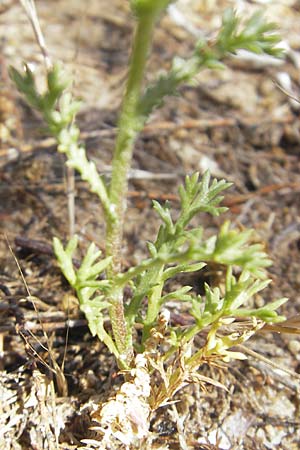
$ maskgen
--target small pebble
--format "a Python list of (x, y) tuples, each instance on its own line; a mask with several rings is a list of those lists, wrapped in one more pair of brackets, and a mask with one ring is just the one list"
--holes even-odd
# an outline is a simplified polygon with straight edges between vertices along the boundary
[(300, 357), (300, 341), (295, 339), (291, 339), (288, 344), (288, 348), (291, 353), (296, 356), (299, 355)]

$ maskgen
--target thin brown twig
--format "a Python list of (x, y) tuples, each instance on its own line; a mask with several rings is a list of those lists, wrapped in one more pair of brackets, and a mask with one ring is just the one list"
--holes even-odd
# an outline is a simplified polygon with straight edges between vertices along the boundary
[(279, 191), (285, 188), (290, 188), (296, 190), (300, 190), (300, 182), (292, 182), (288, 183), (281, 183), (268, 185), (249, 193), (240, 195), (227, 196), (224, 201), (224, 206), (231, 207), (238, 204), (243, 203), (254, 197), (265, 196), (273, 192)]
[[(24, 250), (26, 250), (30, 252), (39, 254), (48, 255), (52, 257), (54, 257), (54, 253), (52, 245), (46, 242), (25, 237), (26, 236), (19, 236), (15, 237), (15, 245), (19, 247)], [(74, 258), (73, 260), (72, 260), (75, 267), (78, 268), (80, 267), (80, 262), (79, 260)]]

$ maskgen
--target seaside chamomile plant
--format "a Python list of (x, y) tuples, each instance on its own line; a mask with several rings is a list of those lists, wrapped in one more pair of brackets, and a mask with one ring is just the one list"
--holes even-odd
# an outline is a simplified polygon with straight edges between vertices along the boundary
[[(225, 58), (240, 49), (278, 57), (282, 54), (274, 24), (266, 22), (260, 12), (243, 22), (231, 8), (225, 11), (220, 32), (211, 40), (200, 39), (196, 44), (193, 54), (185, 59), (175, 57), (169, 71), (159, 74), (151, 84), (144, 86), (144, 76), (156, 23), (171, 2), (170, 0), (130, 0), (130, 6), (136, 22), (126, 88), (118, 122), (118, 133), (113, 154), (111, 179), (108, 183), (99, 173), (94, 162), (88, 159), (83, 145), (79, 141), (80, 133), (74, 118), (81, 105), (69, 92), (70, 81), (60, 62), (48, 68), (46, 92), (37, 91), (34, 75), (26, 63), (23, 72), (10, 67), (10, 76), (32, 107), (41, 113), (50, 133), (56, 138), (58, 151), (66, 155), (67, 164), (78, 171), (82, 179), (88, 183), (91, 194), (95, 194), (101, 203), (106, 227), (105, 255), (101, 254), (94, 243), (90, 245), (78, 269), (72, 261), (79, 241), (75, 235), (65, 247), (57, 237), (53, 241), (55, 253), (62, 272), (76, 293), (92, 334), (98, 337), (115, 356), (119, 367), (126, 374), (126, 380), (117, 395), (103, 406), (95, 419), (103, 436), (102, 443), (115, 439), (128, 446), (147, 435), (149, 414), (156, 408), (167, 403), (182, 386), (191, 381), (219, 383), (201, 376), (198, 370), (201, 364), (212, 359), (241, 359), (245, 356), (231, 348), (245, 341), (267, 322), (278, 322), (284, 319), (276, 311), (287, 299), (278, 300), (259, 308), (247, 308), (248, 301), (269, 284), (265, 270), (271, 263), (260, 244), (252, 242), (252, 230), (239, 231), (232, 228), (229, 222), (224, 223), (217, 234), (206, 238), (203, 227), (193, 225), (195, 217), (202, 213), (218, 216), (227, 209), (220, 206), (224, 192), (231, 184), (223, 180), (212, 180), (209, 173), (188, 175), (179, 190), (180, 208), (174, 219), (169, 202), (163, 205), (156, 201), (153, 206), (161, 223), (155, 242), (148, 243), (148, 257), (137, 265), (122, 272), (121, 257), (129, 173), (135, 141), (153, 111), (164, 103), (168, 96), (177, 95), (179, 86), (190, 82), (203, 68), (222, 69)], [(165, 284), (179, 273), (197, 272), (210, 263), (222, 264), (226, 273), (224, 286), (216, 287), (205, 286), (205, 294), (201, 296), (195, 294), (190, 286), (183, 286), (171, 292), (165, 290)], [(169, 301), (188, 304), (190, 320), (183, 328), (171, 322), (168, 307)], [(222, 332), (223, 327), (241, 318), (249, 325), (239, 332)], [(193, 338), (201, 332), (207, 333), (205, 345), (198, 350), (193, 347)], [(151, 380), (155, 373), (162, 381), (159, 390)], [(133, 296), (124, 303), (124, 291), (129, 286)]]

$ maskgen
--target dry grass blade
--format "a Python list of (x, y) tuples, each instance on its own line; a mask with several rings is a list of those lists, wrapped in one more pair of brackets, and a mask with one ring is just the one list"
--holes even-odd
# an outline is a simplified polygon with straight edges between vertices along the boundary
[[(20, 0), (21, 5), (22, 5), (31, 24), (35, 35), (36, 40), (39, 46), (44, 59), (45, 66), (47, 73), (51, 70), (53, 66), (45, 41), (40, 24), (34, 0)], [(74, 169), (68, 166), (66, 169), (67, 199), (68, 205), (69, 229), (69, 234), (71, 238), (74, 235), (75, 231), (75, 178)]]
[(47, 71), (52, 67), (52, 63), (46, 46), (44, 37), (41, 28), (36, 8), (34, 0), (19, 0), (26, 13), (27, 16), (32, 26), (38, 44), (41, 50), (44, 60)]
[(240, 348), (244, 353), (249, 355), (258, 360), (259, 360), (275, 369), (279, 370), (287, 374), (296, 379), (300, 380), (300, 374), (297, 373), (291, 370), (276, 363), (272, 360), (265, 357), (257, 352), (250, 349), (243, 345), (239, 345), (238, 348)]
[[(43, 326), (43, 323), (40, 316), (38, 308), (33, 296), (31, 295), (30, 290), (25, 277), (19, 263), (17, 258), (15, 255), (6, 235), (5, 238), (10, 252), (17, 265), (18, 269), (28, 295), (28, 299), (30, 299), (41, 327), (42, 332), (46, 342), (48, 343), (46, 348), (41, 341), (29, 330), (27, 330), (23, 327), (19, 328), (19, 332), (24, 341), (26, 346), (32, 351), (34, 356), (54, 374), (56, 378), (58, 391), (59, 395), (67, 396), (68, 392), (68, 388), (66, 379), (64, 374), (61, 368), (57, 363), (55, 356), (52, 349), (51, 341), (46, 331)], [(27, 337), (24, 333), (24, 331), (28, 331), (31, 336), (38, 342), (38, 344), (48, 352), (50, 361), (50, 365), (45, 361), (28, 341)]]
[(300, 335), (300, 315), (298, 314), (293, 317), (291, 317), (284, 321), (277, 324), (268, 324), (264, 325), (262, 329), (259, 331), (260, 333), (267, 332), (273, 332), (280, 333), (293, 334)]

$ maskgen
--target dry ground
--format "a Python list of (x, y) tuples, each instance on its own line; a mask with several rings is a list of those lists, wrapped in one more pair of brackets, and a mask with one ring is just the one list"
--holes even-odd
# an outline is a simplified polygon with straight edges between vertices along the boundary
[[(145, 241), (154, 237), (157, 226), (151, 207), (151, 198), (172, 199), (175, 206), (177, 188), (185, 173), (209, 168), (214, 176), (223, 177), (236, 183), (224, 201), (230, 207), (226, 217), (239, 226), (254, 227), (275, 262), (269, 273), (274, 283), (257, 303), (285, 296), (290, 298), (282, 313), (291, 318), (299, 313), (300, 189), (300, 135), (299, 104), (285, 95), (276, 85), (276, 81), (290, 79), (293, 95), (300, 95), (300, 9), (298, 1), (263, 1), (182, 0), (177, 4), (184, 24), (176, 24), (170, 14), (164, 18), (155, 36), (154, 51), (149, 64), (149, 78), (169, 62), (175, 53), (184, 56), (190, 52), (197, 32), (212, 33), (219, 25), (221, 11), (230, 3), (247, 13), (265, 3), (269, 17), (277, 21), (283, 37), (290, 49), (283, 62), (237, 58), (228, 61), (228, 69), (217, 73), (206, 70), (194, 85), (181, 88), (182, 97), (168, 100), (165, 107), (154, 115), (136, 145), (126, 229), (125, 267), (139, 259), (145, 252)], [(52, 236), (67, 237), (68, 221), (63, 158), (56, 153), (54, 143), (45, 135), (40, 120), (20, 99), (7, 77), (7, 65), (20, 66), (24, 60), (33, 64), (37, 71), (41, 71), (41, 57), (25, 15), (17, 1), (1, 0), (0, 5), (0, 120), (0, 178), (0, 231), (4, 234), (0, 244), (0, 336), (1, 340), (0, 365), (0, 449), (75, 449), (88, 434), (90, 408), (111, 386), (119, 381), (114, 363), (97, 340), (92, 339), (71, 292), (59, 272), (51, 251)], [(196, 386), (190, 386), (179, 395), (178, 419), (171, 408), (160, 409), (154, 416), (151, 427), (156, 435), (152, 448), (287, 449), (300, 449), (299, 410), (300, 344), (294, 335), (269, 334), (253, 338), (246, 347), (296, 374), (292, 375), (269, 365), (252, 354), (246, 362), (202, 369), (227, 385), (228, 392), (210, 388), (204, 393)], [(37, 5), (48, 47), (53, 58), (62, 60), (74, 75), (74, 92), (84, 100), (79, 122), (89, 155), (108, 176), (118, 108), (124, 83), (133, 25), (126, 2), (119, 0), (68, 0), (39, 1)], [(82, 254), (90, 240), (102, 247), (103, 232), (100, 208), (89, 195), (85, 185), (78, 180), (76, 184), (76, 231), (80, 234)], [(219, 221), (203, 218), (209, 231), (213, 231)], [(65, 328), (67, 316), (71, 320), (70, 329)], [(178, 433), (180, 420), (184, 432)]]

